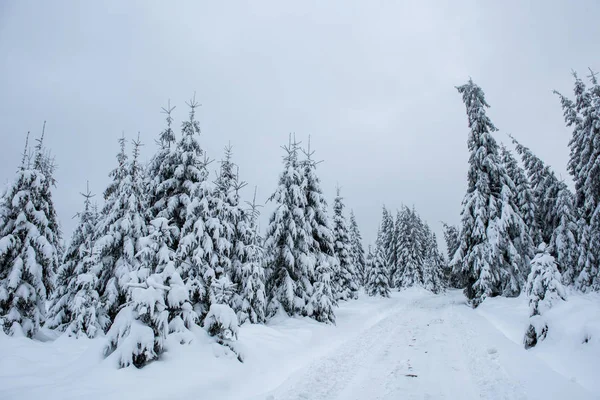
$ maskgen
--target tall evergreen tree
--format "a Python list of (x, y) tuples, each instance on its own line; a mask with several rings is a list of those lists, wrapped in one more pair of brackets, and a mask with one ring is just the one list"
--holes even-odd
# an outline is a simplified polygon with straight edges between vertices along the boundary
[[(210, 303), (210, 290), (219, 258), (215, 256), (214, 241), (218, 240), (219, 226), (217, 220), (213, 218), (212, 212), (214, 205), (214, 185), (208, 181), (207, 158), (199, 143), (200, 129), (199, 123), (196, 119), (196, 110), (199, 105), (194, 98), (187, 104), (190, 109), (189, 114), (189, 119), (182, 123), (182, 135), (177, 145), (176, 152), (175, 171), (170, 191), (166, 193), (168, 209), (162, 216), (168, 218), (175, 227), (180, 227), (181, 232), (176, 248), (176, 257), (181, 276), (190, 291), (190, 298), (195, 310), (200, 316), (204, 316), (208, 311)], [(216, 237), (210, 233), (216, 233)]]
[(481, 89), (470, 80), (467, 84), (457, 88), (462, 95), (466, 107), (470, 131), (468, 139), (468, 146), (470, 153), (467, 192), (463, 201), (461, 236), (459, 249), (454, 256), (452, 264), (456, 272), (463, 273), (467, 278), (466, 296), (475, 308), (487, 297), (503, 294), (513, 296), (519, 294), (521, 273), (528, 269), (518, 250), (518, 239), (529, 235), (514, 201), (513, 186), (501, 162), (497, 144), (491, 133), (497, 130), (484, 111), (488, 106)]
[(266, 297), (264, 263), (264, 250), (262, 246), (258, 221), (259, 211), (256, 202), (256, 188), (254, 194), (252, 203), (249, 203), (250, 209), (245, 212), (245, 216), (240, 223), (244, 225), (238, 229), (242, 236), (243, 247), (237, 249), (244, 252), (237, 258), (242, 262), (241, 271), (241, 308), (238, 314), (238, 319), (241, 324), (248, 320), (251, 323), (264, 323), (266, 318)]
[[(577, 227), (567, 222), (576, 220), (576, 210), (573, 203), (573, 196), (566, 184), (558, 179), (553, 171), (527, 147), (518, 142), (515, 138), (511, 136), (512, 141), (521, 157), (527, 171), (535, 201), (536, 220), (541, 232), (541, 238), (544, 243), (550, 243), (548, 250), (557, 261), (561, 272), (565, 272), (565, 277), (569, 279), (578, 274), (577, 263), (572, 264), (570, 259), (573, 246), (578, 247), (578, 238)], [(554, 244), (559, 233), (563, 239), (559, 241), (559, 246)], [(561, 224), (560, 232), (556, 232)]]
[(147, 170), (147, 187), (149, 211), (148, 214), (148, 220), (158, 217), (168, 218), (173, 220), (173, 226), (177, 229), (175, 241), (173, 245), (176, 249), (183, 222), (181, 207), (175, 196), (179, 189), (179, 182), (175, 177), (175, 173), (179, 162), (176, 144), (176, 138), (172, 128), (173, 119), (171, 114), (176, 107), (171, 107), (169, 102), (168, 107), (161, 109), (166, 116), (166, 128), (160, 133), (157, 141), (158, 149), (150, 161)]
[[(542, 242), (541, 232), (537, 224), (536, 211), (536, 201), (528, 179), (525, 173), (512, 154), (504, 145), (501, 145), (501, 153), (502, 161), (508, 175), (513, 182), (515, 190), (515, 196), (514, 201), (524, 222), (529, 229), (529, 235), (535, 246)], [(530, 251), (531, 244), (528, 244), (524, 250), (530, 260), (533, 255)]]
[(425, 255), (423, 265), (423, 287), (428, 290), (434, 293), (439, 293), (444, 291), (447, 284), (447, 280), (444, 274), (444, 268), (445, 266), (444, 259), (438, 248), (436, 235), (430, 230), (428, 226), (425, 226), (425, 243), (424, 241)]
[(335, 322), (333, 307), (337, 305), (337, 295), (339, 291), (339, 283), (333, 278), (338, 276), (340, 265), (335, 253), (335, 239), (331, 221), (328, 212), (327, 202), (321, 188), (321, 184), (316, 171), (317, 162), (312, 158), (314, 154), (310, 147), (310, 137), (308, 149), (304, 151), (306, 159), (300, 164), (304, 172), (306, 204), (304, 209), (306, 221), (312, 238), (309, 242), (309, 251), (314, 259), (315, 263), (310, 279), (314, 289), (304, 313), (322, 322)]
[(580, 272), (575, 281), (575, 286), (584, 291), (595, 290), (600, 290), (600, 249), (598, 245), (600, 241), (600, 139), (600, 86), (595, 75), (592, 71), (590, 78), (592, 85), (589, 89), (575, 73), (575, 101), (570, 101), (561, 95), (566, 124), (573, 128), (573, 135), (569, 144), (571, 151), (568, 167), (575, 184), (575, 204), (579, 213), (579, 255), (577, 268)]
[(333, 207), (334, 213), (333, 224), (334, 244), (336, 257), (339, 261), (339, 269), (336, 277), (340, 290), (337, 294), (338, 300), (343, 300), (356, 299), (358, 296), (358, 280), (355, 266), (353, 262), (352, 251), (352, 244), (350, 240), (349, 230), (344, 213), (344, 207), (343, 199), (338, 188)]
[(554, 231), (558, 225), (561, 216), (557, 214), (556, 200), (560, 191), (569, 191), (566, 185), (558, 179), (552, 170), (528, 148), (517, 141), (514, 137), (510, 136), (525, 166), (533, 195), (535, 205), (536, 223), (540, 230), (542, 242), (548, 243)]
[(370, 245), (367, 253), (366, 264), (367, 278), (365, 288), (366, 293), (370, 296), (390, 297), (390, 290), (388, 276), (388, 272), (384, 262), (383, 252), (380, 239), (373, 250)]
[(573, 197), (570, 191), (566, 188), (559, 191), (556, 201), (556, 213), (559, 217), (559, 224), (554, 230), (551, 239), (548, 251), (556, 260), (564, 284), (569, 285), (574, 283), (580, 272), (578, 266), (579, 248), (577, 238), (577, 219), (574, 214)]
[(95, 261), (93, 250), (98, 220), (97, 211), (91, 202), (92, 195), (88, 187), (87, 193), (81, 193), (84, 198), (84, 207), (82, 212), (78, 213), (79, 222), (73, 234), (62, 264), (58, 271), (56, 282), (56, 289), (54, 293), (49, 313), (50, 317), (47, 322), (46, 326), (77, 337), (86, 336), (92, 338), (103, 332), (110, 322), (101, 305), (100, 296), (97, 290), (98, 277), (93, 268)]
[[(381, 233), (381, 243), (385, 266), (389, 269), (388, 276), (392, 277), (397, 274), (398, 266), (396, 246), (397, 248), (396, 228), (392, 214), (383, 206), (382, 214)], [(389, 283), (391, 287), (395, 287), (393, 279)]]
[(422, 222), (414, 210), (409, 209), (408, 207), (404, 206), (399, 219), (399, 233), (400, 239), (398, 243), (400, 258), (402, 265), (402, 275), (396, 278), (399, 282), (399, 287), (406, 288), (417, 285), (422, 286), (424, 281), (423, 278), (423, 270), (425, 254), (425, 248), (424, 243), (425, 237)]
[(364, 248), (362, 242), (362, 236), (359, 229), (353, 210), (351, 210), (350, 215), (350, 237), (352, 246), (352, 250), (353, 262), (356, 267), (358, 280), (362, 286), (365, 282), (365, 255)]
[(41, 138), (37, 147), (33, 167), (28, 156), (29, 151), (27, 142), (21, 165), (17, 172), (15, 181), (7, 187), (0, 201), (0, 325), (7, 334), (34, 337), (45, 318), (46, 301), (52, 291), (55, 272), (58, 267), (60, 251), (58, 244), (60, 240), (60, 232), (51, 200), (50, 191), (53, 180), (49, 167), (51, 163), (42, 151)]
[(464, 288), (465, 286), (464, 277), (460, 274), (455, 274), (450, 264), (453, 258), (460, 245), (460, 236), (458, 228), (455, 226), (442, 222), (444, 233), (444, 237), (446, 245), (448, 261), (445, 275), (450, 287), (455, 288)]
[(307, 203), (305, 192), (306, 181), (298, 159), (298, 143), (290, 141), (289, 145), (284, 147), (286, 154), (284, 158), (284, 169), (279, 178), (279, 183), (275, 192), (269, 199), (275, 203), (275, 209), (270, 219), (265, 240), (267, 273), (268, 315), (274, 315), (280, 308), (289, 315), (302, 315), (312, 294), (311, 278), (315, 262), (310, 252), (310, 246), (312, 242), (312, 235), (311, 228), (306, 220), (305, 208)]
[(98, 277), (98, 290), (106, 313), (112, 322), (120, 308), (127, 300), (128, 283), (130, 279), (130, 272), (140, 269), (140, 261), (136, 255), (139, 248), (139, 239), (147, 235), (146, 216), (147, 211), (143, 171), (139, 158), (140, 142), (135, 140), (132, 160), (129, 163), (125, 150), (125, 137), (119, 139), (120, 151), (117, 156), (118, 166), (110, 174), (113, 180), (104, 193), (105, 203), (98, 227), (99, 238), (95, 241), (94, 250), (96, 257), (96, 264), (93, 268), (94, 272)]

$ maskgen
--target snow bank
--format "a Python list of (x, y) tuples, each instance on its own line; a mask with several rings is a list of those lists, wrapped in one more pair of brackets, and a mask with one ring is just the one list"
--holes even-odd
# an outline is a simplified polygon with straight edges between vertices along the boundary
[(244, 324), (239, 329), (237, 346), (244, 355), (244, 363), (240, 363), (231, 350), (218, 344), (204, 329), (197, 327), (192, 330), (193, 340), (190, 345), (181, 345), (172, 337), (160, 359), (139, 370), (133, 367), (117, 370), (114, 358), (104, 359), (102, 355), (106, 341), (105, 337), (93, 339), (74, 339), (64, 335), (52, 341), (54, 331), (41, 331), (48, 342), (35, 341), (25, 338), (9, 337), (0, 332), (0, 400), (29, 400), (108, 399), (187, 399), (199, 397), (209, 399), (243, 399), (263, 393), (276, 387), (316, 357), (327, 353), (383, 318), (401, 300), (393, 299), (373, 299), (363, 295), (361, 300), (343, 303), (336, 311), (339, 319), (337, 327), (316, 322), (308, 318), (278, 318), (265, 325)]
[[(600, 381), (598, 373), (600, 364), (600, 294), (596, 293), (584, 294), (570, 291), (567, 295), (567, 301), (558, 303), (550, 310), (544, 314), (544, 319), (548, 322), (549, 330), (546, 339), (528, 351), (547, 363), (553, 370), (579, 384), (591, 392), (600, 396)], [(529, 323), (528, 316), (528, 304), (525, 295), (518, 298), (489, 298), (475, 311), (488, 320), (509, 339), (515, 343), (522, 344), (525, 331)]]

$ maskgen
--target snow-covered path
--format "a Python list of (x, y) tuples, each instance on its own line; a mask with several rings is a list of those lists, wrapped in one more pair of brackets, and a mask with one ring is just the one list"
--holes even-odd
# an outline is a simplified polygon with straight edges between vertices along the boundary
[(486, 320), (458, 302), (456, 296), (428, 296), (401, 303), (385, 318), (311, 363), (270, 393), (266, 393), (255, 399), (281, 400), (304, 399), (318, 400), (353, 399), (548, 399), (560, 398), (581, 399), (595, 398), (576, 383), (556, 373), (533, 355), (523, 350), (521, 346), (509, 340)]

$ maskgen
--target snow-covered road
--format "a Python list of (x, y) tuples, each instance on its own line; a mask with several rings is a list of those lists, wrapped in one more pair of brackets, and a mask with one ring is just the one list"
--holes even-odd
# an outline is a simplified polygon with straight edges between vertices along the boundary
[(260, 396), (255, 399), (281, 400), (385, 399), (580, 399), (596, 398), (570, 379), (560, 375), (516, 343), (509, 340), (485, 319), (458, 302), (456, 296), (427, 296), (400, 303), (383, 319), (346, 342), (337, 346), (292, 376), (275, 390)]

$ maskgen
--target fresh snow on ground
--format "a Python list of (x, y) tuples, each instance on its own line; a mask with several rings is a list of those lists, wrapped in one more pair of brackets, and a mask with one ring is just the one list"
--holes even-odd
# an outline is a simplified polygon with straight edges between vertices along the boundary
[(360, 300), (345, 302), (336, 310), (337, 326), (322, 324), (306, 318), (274, 318), (266, 326), (246, 324), (240, 328), (236, 349), (243, 354), (244, 363), (240, 363), (233, 352), (217, 344), (200, 327), (194, 331), (195, 339), (191, 345), (168, 344), (162, 359), (139, 370), (133, 367), (117, 370), (115, 358), (102, 359), (105, 338), (75, 339), (64, 336), (54, 339), (51, 331), (43, 330), (37, 340), (0, 334), (0, 399), (164, 399), (236, 399), (265, 400), (308, 399), (587, 399), (600, 398), (600, 383), (596, 375), (600, 368), (600, 296), (596, 294), (583, 295), (572, 293), (566, 302), (557, 306), (547, 313), (549, 331), (547, 339), (530, 350), (525, 350), (522, 341), (528, 321), (528, 310), (525, 297), (487, 299), (476, 311), (468, 307), (460, 290), (436, 296), (417, 288), (393, 294), (390, 299), (370, 298), (361, 293)]

